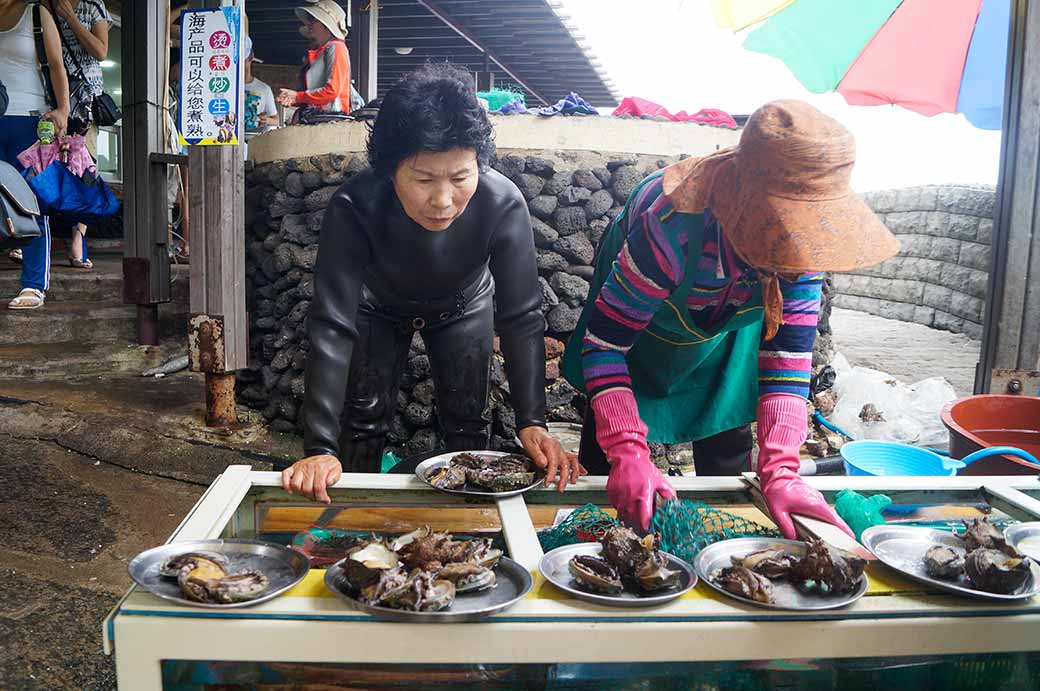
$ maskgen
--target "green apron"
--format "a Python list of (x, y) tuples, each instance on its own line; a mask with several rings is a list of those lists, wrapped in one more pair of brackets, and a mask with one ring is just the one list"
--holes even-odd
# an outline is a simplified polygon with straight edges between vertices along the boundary
[[(687, 263), (683, 283), (670, 295), (643, 332), (638, 335), (626, 358), (640, 415), (648, 428), (648, 441), (674, 443), (700, 440), (754, 421), (758, 397), (758, 356), (764, 313), (761, 287), (756, 287), (753, 299), (734, 313), (728, 320), (709, 329), (698, 328), (686, 306), (687, 297), (698, 278), (715, 279), (714, 275), (707, 276), (697, 267), (703, 246), (704, 215), (673, 212), (664, 225), (685, 224), (688, 235)], [(589, 297), (576, 328), (568, 342), (562, 364), (563, 375), (576, 389), (585, 390), (581, 359), (583, 340), (595, 299), (611, 271), (626, 238), (623, 221), (642, 188), (656, 178), (659, 173), (646, 179), (632, 192), (623, 210), (602, 238)]]

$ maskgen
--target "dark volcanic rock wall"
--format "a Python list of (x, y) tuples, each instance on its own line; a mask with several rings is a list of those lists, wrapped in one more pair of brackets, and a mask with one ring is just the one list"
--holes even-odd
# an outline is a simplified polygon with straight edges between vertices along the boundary
[[(274, 429), (288, 433), (299, 430), (307, 349), (305, 320), (313, 293), (313, 269), (324, 210), (333, 192), (342, 182), (365, 167), (364, 156), (332, 155), (257, 165), (247, 176), (246, 213), (247, 251), (246, 270), (252, 366), (239, 374), (239, 400), (262, 411)], [(531, 214), (546, 324), (546, 356), (545, 379), (550, 421), (581, 423), (587, 401), (560, 377), (559, 363), (564, 344), (574, 329), (588, 294), (596, 245), (636, 184), (658, 166), (637, 165), (636, 159), (604, 160), (601, 168), (562, 170), (545, 158), (509, 154), (497, 161), (494, 167), (514, 181), (527, 200)], [(408, 456), (432, 449), (439, 442), (435, 416), (435, 392), (421, 337), (415, 336), (390, 433), (389, 447)], [(512, 444), (516, 430), (502, 358), (496, 350), (491, 372), (493, 387), (491, 399), (492, 446), (500, 449)]]

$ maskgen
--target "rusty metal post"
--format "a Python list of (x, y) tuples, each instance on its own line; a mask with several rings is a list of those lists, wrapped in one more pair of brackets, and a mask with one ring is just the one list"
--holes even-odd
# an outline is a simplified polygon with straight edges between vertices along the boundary
[(158, 304), (137, 304), (137, 341), (139, 345), (159, 345), (159, 331), (158, 308)]
[(237, 423), (237, 419), (235, 403), (235, 374), (205, 373), (206, 391), (206, 424), (211, 427), (231, 427)]

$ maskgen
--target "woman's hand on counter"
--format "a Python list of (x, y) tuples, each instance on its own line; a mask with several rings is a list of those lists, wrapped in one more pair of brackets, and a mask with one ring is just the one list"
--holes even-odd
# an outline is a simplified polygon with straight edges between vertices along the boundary
[(308, 457), (298, 461), (288, 468), (282, 471), (282, 487), (287, 491), (317, 501), (330, 504), (331, 500), (327, 492), (327, 487), (333, 485), (340, 479), (342, 472), (342, 467), (339, 459), (331, 455), (323, 454)]
[(546, 471), (545, 486), (549, 486), (556, 479), (558, 492), (563, 492), (567, 484), (575, 484), (580, 476), (587, 475), (587, 471), (580, 465), (576, 454), (565, 452), (560, 442), (541, 426), (530, 426), (519, 430), (518, 436), (526, 453), (538, 467)]

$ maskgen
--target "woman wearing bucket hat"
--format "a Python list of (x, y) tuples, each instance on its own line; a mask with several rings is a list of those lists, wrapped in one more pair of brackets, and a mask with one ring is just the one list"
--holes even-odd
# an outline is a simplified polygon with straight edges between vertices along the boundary
[(601, 241), (590, 298), (567, 349), (563, 365), (565, 377), (589, 395), (591, 412), (586, 416), (579, 460), (592, 474), (609, 472), (608, 497), (626, 522), (648, 530), (656, 499), (675, 498), (675, 492), (650, 459), (647, 442), (694, 442), (695, 467), (700, 475), (732, 475), (750, 469), (752, 421), (758, 420), (758, 470), (768, 508), (784, 535), (794, 537), (791, 514), (807, 515), (848, 529), (819, 494), (798, 477), (799, 451), (807, 432), (806, 402), (824, 271), (847, 271), (877, 263), (897, 253), (898, 242), (848, 186), (855, 155), (854, 138), (841, 124), (800, 101), (778, 101), (764, 105), (750, 117), (737, 146), (703, 158), (685, 160), (647, 178), (632, 193), (624, 209)]
[(300, 76), (302, 90), (281, 89), (277, 98), (278, 102), (285, 107), (308, 106), (327, 113), (348, 113), (351, 109), (351, 70), (349, 54), (345, 42), (347, 31), (345, 10), (332, 0), (311, 0), (308, 4), (295, 8), (295, 14), (301, 22), (300, 33), (310, 40), (311, 49), (307, 54)]
[(385, 96), (367, 145), (371, 167), (348, 180), (331, 198), (321, 231), (308, 324), (309, 347), (302, 414), (306, 457), (282, 472), (284, 489), (328, 503), (327, 486), (339, 480), (341, 471), (378, 472), (413, 337), (419, 331), (424, 342), (436, 393), (436, 414), (448, 450), (485, 449), (488, 441), (490, 370), (495, 332), (500, 336), (519, 439), (525, 451), (561, 491), (581, 474), (575, 454), (567, 454), (546, 428), (544, 324), (531, 221), (524, 198), (515, 185), (488, 165), (494, 151), (491, 123), (477, 99), (468, 71), (442, 63), (426, 65), (394, 85)]

